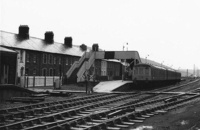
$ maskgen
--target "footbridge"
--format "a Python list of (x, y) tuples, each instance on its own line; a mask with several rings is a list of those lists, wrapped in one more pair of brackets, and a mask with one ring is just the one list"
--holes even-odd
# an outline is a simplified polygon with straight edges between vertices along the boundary
[(135, 64), (141, 63), (141, 60), (138, 52), (136, 51), (91, 51), (89, 52), (85, 52), (79, 60), (80, 61), (75, 61), (74, 63), (66, 74), (67, 78), (72, 80), (76, 80), (77, 82), (81, 82), (85, 81), (85, 77), (84, 76), (86, 72), (87, 72), (94, 63), (96, 59), (118, 59), (125, 60), (134, 65)]

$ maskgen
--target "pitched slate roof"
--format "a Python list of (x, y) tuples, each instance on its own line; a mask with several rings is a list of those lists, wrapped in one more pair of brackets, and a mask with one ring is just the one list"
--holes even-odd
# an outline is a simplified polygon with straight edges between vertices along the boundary
[(52, 53), (63, 54), (75, 56), (82, 56), (84, 52), (85, 51), (82, 51), (80, 47), (75, 45), (72, 46), (72, 48), (68, 47), (62, 43), (55, 42), (51, 43), (45, 43), (47, 42), (43, 40), (45, 39), (41, 39), (33, 37), (29, 37), (29, 39), (25, 39), (23, 40), (19, 39), (18, 34), (2, 31), (0, 31), (0, 46), (7, 47), (23, 49), (27, 50), (31, 50), (45, 52)]
[(18, 53), (16, 51), (2, 47), (0, 45), (0, 52), (4, 52), (13, 53)]

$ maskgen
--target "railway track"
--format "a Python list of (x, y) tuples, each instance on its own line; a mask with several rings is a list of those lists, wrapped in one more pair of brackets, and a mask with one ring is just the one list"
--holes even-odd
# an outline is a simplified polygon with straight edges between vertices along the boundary
[[(104, 119), (107, 122), (106, 120), (110, 120), (114, 117), (117, 117), (125, 114), (125, 115), (130, 112), (141, 113), (145, 112), (150, 109), (150, 110), (160, 110), (157, 108), (164, 108), (159, 106), (161, 106), (166, 105), (165, 100), (176, 97), (177, 98), (183, 97), (183, 95), (165, 97), (157, 100), (145, 101), (143, 101), (150, 98), (154, 96), (150, 96), (144, 97), (140, 99), (136, 99), (134, 98), (138, 96), (132, 95), (125, 95), (115, 94), (115, 97), (111, 98), (111, 95), (108, 95), (109, 99), (99, 101), (91, 102), (85, 105), (82, 105), (82, 107), (74, 107), (66, 109), (60, 109), (60, 111), (56, 111), (55, 113), (45, 113), (46, 115), (42, 114), (35, 117), (30, 118), (26, 118), (23, 120), (16, 121), (11, 123), (9, 123), (0, 127), (0, 129), (5, 130), (9, 129), (13, 130), (18, 129), (28, 130), (45, 129), (49, 128), (55, 129), (59, 129), (56, 127), (61, 126), (67, 122), (71, 122), (73, 124), (70, 124), (70, 128), (74, 129), (73, 125), (74, 121), (79, 121), (84, 118), (88, 119), (89, 116), (92, 119), (90, 120), (95, 119), (91, 122), (89, 122), (89, 124), (93, 123), (94, 125), (96, 120), (95, 120), (97, 115), (101, 119), (97, 119), (100, 120)], [(79, 125), (78, 124), (77, 128), (84, 128)], [(153, 106), (151, 105), (154, 104), (154, 107), (150, 108), (149, 105)], [(179, 100), (175, 102), (179, 102), (184, 99), (179, 99), (181, 100)], [(88, 128), (93, 126), (88, 125)], [(144, 117), (140, 118), (137, 119), (143, 119)], [(129, 123), (130, 125), (135, 123)], [(120, 127), (120, 124), (116, 126)], [(135, 120), (136, 122), (140, 120)], [(145, 108), (146, 109), (141, 109), (141, 108)], [(126, 123), (127, 127), (128, 123)], [(184, 100), (187, 99), (186, 97)]]
[[(156, 114), (163, 113), (177, 108), (187, 104), (190, 101), (196, 98), (200, 97), (199, 88), (191, 90), (191, 94), (184, 93), (180, 94), (176, 93), (167, 95), (162, 93), (156, 92), (155, 93), (143, 92), (136, 94), (100, 94), (87, 96), (52, 102), (37, 103), (19, 107), (0, 110), (0, 130), (41, 130), (45, 129), (50, 130), (83, 130), (87, 130), (106, 129), (115, 130), (132, 126), (136, 123), (141, 122), (145, 119)], [(164, 90), (160, 92), (164, 92)]]
[[(48, 128), (46, 127), (47, 130), (61, 130), (65, 129), (70, 130), (76, 130), (80, 129), (85, 130), (104, 130), (108, 129), (115, 130), (123, 128), (128, 128), (130, 125), (134, 125), (134, 123), (141, 122), (146, 118), (148, 118), (151, 116), (156, 115), (154, 114), (164, 113), (167, 111), (174, 109), (181, 106), (185, 104), (189, 101), (198, 97), (200, 97), (200, 95), (194, 95), (192, 96), (187, 98), (172, 102), (160, 105), (150, 108), (139, 111), (127, 111), (128, 108), (130, 108), (131, 106), (127, 106), (123, 107), (120, 112), (119, 112), (112, 117), (108, 117), (110, 110), (97, 113), (83, 117), (82, 118), (67, 122), (60, 124), (55, 125), (57, 126), (50, 127)], [(137, 107), (137, 104), (133, 104), (132, 107), (135, 108), (133, 107)], [(127, 109), (125, 109), (123, 108), (127, 108)]]
[(190, 91), (190, 88), (186, 86), (190, 85), (189, 86), (196, 83), (200, 81), (199, 79), (197, 79), (195, 80), (194, 81), (183, 84), (178, 85), (169, 87), (159, 88), (151, 91), (153, 92), (157, 92), (155, 91), (160, 92), (169, 92), (174, 91), (174, 92), (178, 90), (179, 92), (180, 90), (181, 89), (185, 87), (189, 88), (188, 91)]
[(71, 120), (76, 118), (80, 118), (83, 114), (84, 113), (80, 113), (78, 114), (77, 112), (84, 110), (94, 109), (91, 111), (96, 111), (97, 108), (98, 110), (103, 109), (101, 110), (106, 109), (110, 107), (117, 106), (115, 105), (122, 104), (124, 101), (129, 102), (134, 100), (136, 101), (133, 97), (136, 95), (123, 95), (125, 94), (120, 95), (112, 94), (108, 94), (110, 95), (106, 95), (99, 97), (99, 96), (95, 98), (92, 96), (88, 99), (83, 99), (80, 101), (67, 103), (63, 103), (64, 101), (60, 102), (64, 104), (51, 103), (51, 105), (47, 106), (39, 104), (39, 108), (33, 108), (30, 106), (37, 106), (38, 104), (36, 105), (24, 106), (25, 107), (16, 108), (9, 110), (1, 110), (2, 113), (4, 111), (8, 113), (4, 114), (1, 114), (1, 122), (2, 126), (0, 126), (0, 129), (21, 129), (23, 125), (24, 126), (27, 126), (40, 123), (40, 121), (43, 121), (50, 120), (61, 115), (65, 117), (66, 117), (67, 120)]

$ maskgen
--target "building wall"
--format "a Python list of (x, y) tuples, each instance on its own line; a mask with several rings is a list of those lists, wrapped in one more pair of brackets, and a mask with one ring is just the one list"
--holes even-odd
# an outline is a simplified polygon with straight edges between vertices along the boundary
[(102, 60), (101, 65), (101, 76), (106, 76), (107, 74), (107, 61)]
[(25, 75), (25, 50), (16, 49), (14, 50), (18, 52), (17, 55), (17, 76), (19, 77)]
[(25, 71), (26, 75), (31, 76), (35, 75), (36, 76), (60, 76), (60, 72), (61, 72), (61, 76), (64, 76), (72, 65), (76, 60), (79, 60), (79, 57), (72, 56), (66, 55), (57, 54), (40, 52), (27, 50), (26, 53), (25, 66)]
[(96, 67), (95, 71), (96, 75), (101, 76), (101, 60), (95, 60), (95, 69)]
[(0, 52), (0, 75), (1, 73), (0, 78), (0, 84), (15, 84), (16, 82), (16, 72), (17, 54), (15, 53), (8, 53)]
[[(60, 72), (61, 72), (61, 76), (65, 78), (65, 76), (67, 72), (75, 61), (78, 61), (80, 57), (67, 55), (50, 53), (35, 51), (31, 50), (15, 49), (18, 52), (17, 57), (17, 67), (18, 83), (23, 83), (25, 82), (25, 78), (24, 80), (25, 75), (28, 76), (60, 76)], [(97, 59), (99, 60), (95, 60), (95, 66), (92, 67), (94, 68), (95, 67), (95, 76), (96, 80), (111, 80), (120, 79), (121, 73), (121, 63), (117, 62), (109, 61), (104, 61)], [(19, 78), (22, 77), (21, 79)], [(24, 86), (23, 84), (21, 85)]]
[(107, 61), (107, 72), (108, 80), (112, 80), (121, 79), (121, 63), (117, 62)]

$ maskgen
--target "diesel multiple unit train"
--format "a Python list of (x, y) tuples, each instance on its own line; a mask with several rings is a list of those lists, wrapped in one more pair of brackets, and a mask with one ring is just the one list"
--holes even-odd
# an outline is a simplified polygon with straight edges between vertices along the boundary
[(147, 87), (151, 88), (163, 86), (178, 83), (176, 82), (180, 82), (181, 78), (181, 73), (171, 69), (166, 68), (153, 65), (147, 64), (146, 64), (140, 63), (142, 64), (138, 64), (133, 67), (132, 76), (132, 78), (134, 85), (140, 88)]

